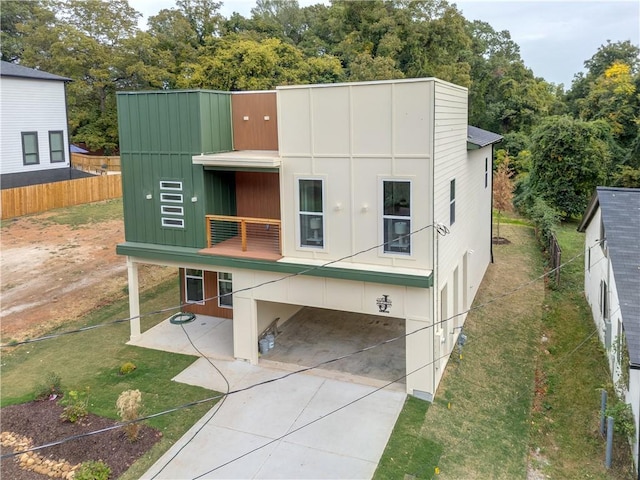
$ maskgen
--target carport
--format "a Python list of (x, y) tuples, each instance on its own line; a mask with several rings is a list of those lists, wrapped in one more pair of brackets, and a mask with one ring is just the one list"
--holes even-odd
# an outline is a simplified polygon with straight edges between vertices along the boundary
[[(360, 377), (359, 383), (386, 383), (394, 381), (405, 384), (406, 360), (405, 323), (404, 319), (387, 316), (355, 313), (310, 307), (303, 307), (286, 322), (278, 324), (274, 347), (260, 356), (260, 362), (266, 366), (275, 364), (302, 367), (311, 367), (347, 355), (349, 357), (321, 365), (320, 369), (342, 376)], [(396, 340), (353, 355), (349, 354), (397, 337)]]

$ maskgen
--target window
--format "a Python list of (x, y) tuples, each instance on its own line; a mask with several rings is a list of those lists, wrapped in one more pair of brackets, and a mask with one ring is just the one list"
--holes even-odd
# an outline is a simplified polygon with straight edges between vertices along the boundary
[[(162, 180), (159, 182), (160, 190), (160, 200), (164, 203), (160, 205), (161, 211), (161, 225), (165, 227), (185, 229), (185, 223), (184, 218), (175, 218), (178, 217), (184, 217), (184, 207), (174, 204), (182, 204), (184, 200), (183, 193), (176, 192), (182, 192), (183, 182), (176, 180)], [(169, 214), (170, 217), (164, 216)]]
[(300, 245), (304, 247), (311, 247), (322, 248), (324, 245), (324, 226), (323, 203), (323, 180), (319, 179), (299, 179), (298, 183), (299, 197)]
[(62, 131), (49, 131), (49, 137), (50, 159), (52, 163), (65, 161), (64, 146), (64, 139)]
[(398, 253), (411, 254), (411, 183), (408, 181), (383, 181), (383, 239), (384, 245), (383, 249), (384, 253)]
[(233, 308), (233, 298), (232, 294), (233, 290), (232, 285), (232, 273), (224, 273), (218, 272), (218, 306), (224, 308)]
[(608, 289), (606, 281), (601, 280), (600, 285), (600, 295), (599, 299), (600, 311), (604, 319), (608, 319), (609, 315), (608, 300)]
[(202, 270), (190, 269), (185, 269), (185, 283), (184, 281), (185, 289), (185, 297), (186, 303), (196, 303), (202, 305), (204, 304), (204, 278)]
[(591, 249), (588, 245), (586, 249), (587, 251), (587, 268), (588, 272), (590, 272), (591, 260)]
[(37, 132), (22, 132), (22, 139), (23, 161), (23, 165), (28, 165), (39, 164), (38, 136)]
[(488, 186), (488, 157), (486, 157), (485, 160), (485, 170), (484, 183), (484, 187), (487, 188)]
[(455, 188), (455, 179), (453, 179), (450, 183), (450, 225), (453, 225), (455, 222), (456, 211), (455, 208), (455, 195), (456, 197)]
[(601, 217), (600, 224), (600, 239), (599, 237), (600, 246), (602, 250), (604, 256), (607, 257), (607, 252), (605, 225)]

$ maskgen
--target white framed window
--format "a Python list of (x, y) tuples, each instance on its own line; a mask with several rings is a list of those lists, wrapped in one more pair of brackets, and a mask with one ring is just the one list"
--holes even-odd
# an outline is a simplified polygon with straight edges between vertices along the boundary
[(51, 163), (58, 162), (65, 162), (64, 146), (64, 142), (63, 131), (49, 131), (49, 137), (50, 159)]
[(390, 253), (411, 254), (411, 182), (407, 180), (383, 180), (382, 195), (383, 203), (382, 207), (383, 215), (383, 253)]
[(601, 280), (600, 285), (600, 293), (599, 300), (600, 312), (604, 320), (609, 318), (608, 292), (608, 287), (606, 281)]
[(174, 218), (162, 217), (161, 220), (162, 226), (165, 227), (180, 228), (184, 228), (184, 219), (180, 218)]
[(324, 183), (323, 179), (300, 178), (298, 181), (298, 207), (299, 229), (299, 243), (301, 247), (320, 248), (324, 248), (324, 233), (325, 229), (324, 220)]
[(160, 181), (160, 189), (163, 190), (169, 190), (182, 191), (183, 187), (181, 181)]
[(161, 205), (161, 213), (164, 215), (176, 215), (183, 216), (184, 214), (184, 209), (182, 206), (166, 205)]
[(455, 206), (456, 198), (456, 187), (455, 183), (457, 182), (453, 178), (450, 182), (450, 226), (454, 224), (456, 219), (456, 210)]
[(484, 187), (487, 188), (488, 186), (488, 157), (485, 157), (485, 172), (484, 183)]
[(187, 269), (184, 270), (184, 277), (185, 299), (186, 303), (188, 303), (204, 305), (204, 275), (202, 270), (194, 269)]
[(39, 164), (38, 133), (36, 132), (21, 132), (22, 142), (23, 164), (28, 165)]
[(218, 286), (218, 306), (222, 308), (233, 308), (233, 297), (232, 274), (228, 273), (218, 272), (217, 276)]
[(160, 194), (161, 196), (161, 200), (162, 202), (173, 203), (183, 203), (183, 196), (182, 194), (172, 193), (164, 193), (164, 192)]

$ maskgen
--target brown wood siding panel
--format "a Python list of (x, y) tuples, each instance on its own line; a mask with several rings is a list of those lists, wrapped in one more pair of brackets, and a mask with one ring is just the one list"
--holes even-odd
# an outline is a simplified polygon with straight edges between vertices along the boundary
[[(228, 308), (223, 308), (218, 306), (218, 300), (215, 298), (204, 303), (204, 305), (194, 304), (189, 304), (185, 305), (184, 269), (180, 268), (180, 298), (183, 305), (182, 311), (203, 315), (229, 319), (233, 319), (233, 310)], [(218, 295), (217, 272), (204, 271), (204, 282), (205, 298), (211, 298)]]
[[(264, 93), (245, 93), (232, 95), (232, 112), (233, 130), (234, 150), (278, 150), (277, 108), (275, 91)], [(265, 116), (269, 116), (269, 120), (264, 120)], [(248, 116), (248, 120), (243, 119)]]
[(273, 219), (280, 219), (280, 208), (279, 177), (278, 173), (264, 172), (236, 172), (236, 196), (237, 216), (242, 217), (266, 218)]

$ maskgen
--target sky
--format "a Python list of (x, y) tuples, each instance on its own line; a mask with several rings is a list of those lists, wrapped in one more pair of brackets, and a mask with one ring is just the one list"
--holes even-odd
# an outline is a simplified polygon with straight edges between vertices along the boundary
[[(600, 46), (609, 40), (613, 42), (629, 40), (636, 45), (640, 45), (640, 2), (636, 0), (599, 0), (583, 1), (546, 0), (533, 1), (511, 0), (463, 0), (454, 2), (467, 20), (481, 20), (487, 22), (497, 31), (508, 30), (512, 38), (520, 47), (520, 54), (526, 66), (532, 69), (535, 75), (555, 84), (563, 84), (568, 90), (575, 74), (584, 70), (584, 61), (592, 57)], [(146, 26), (146, 19), (162, 9), (175, 7), (175, 0), (129, 0), (130, 5), (145, 16), (140, 23), (142, 29)], [(235, 11), (248, 18), (255, 0), (230, 0), (224, 1), (220, 12), (227, 18)], [(300, 7), (322, 2), (320, 0), (298, 0)]]

